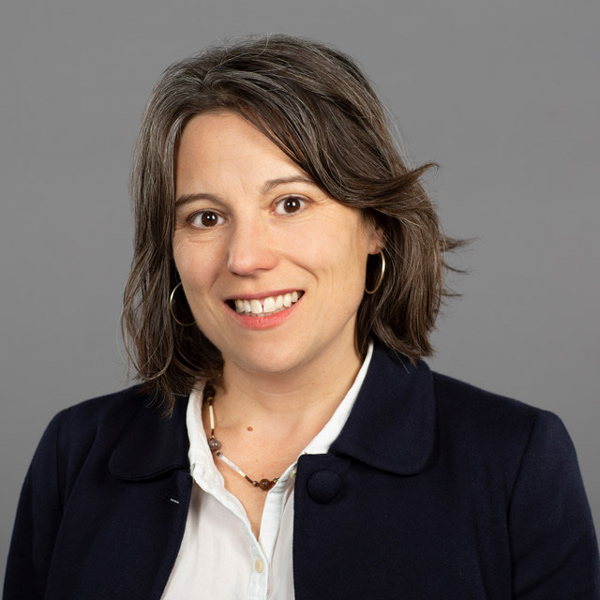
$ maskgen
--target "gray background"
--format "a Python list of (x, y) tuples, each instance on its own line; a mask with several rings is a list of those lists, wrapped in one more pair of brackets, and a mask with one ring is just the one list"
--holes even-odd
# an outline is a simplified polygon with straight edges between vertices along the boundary
[(130, 152), (144, 104), (157, 77), (167, 65), (220, 38), (246, 33), (285, 32), (329, 41), (358, 59), (399, 121), (407, 144), (416, 162), (439, 161), (443, 171), (431, 184), (448, 234), (479, 239), (453, 263), (471, 269), (471, 275), (451, 278), (453, 287), (465, 297), (448, 305), (436, 336), (438, 355), (431, 363), (438, 370), (560, 414), (574, 438), (597, 526), (600, 518), (600, 475), (598, 471), (600, 408), (596, 381), (600, 363), (599, 205), (597, 172), (600, 165), (600, 3), (596, 0), (496, 0), (419, 0), (376, 2), (302, 0), (291, 4), (280, 1), (121, 0), (87, 1), (9, 0), (0, 7), (0, 179), (1, 183), (0, 420), (0, 565), (4, 563), (21, 480), (43, 429), (55, 411), (86, 398), (115, 390), (126, 385), (123, 357), (117, 342), (121, 295), (131, 255), (131, 226), (127, 190)]

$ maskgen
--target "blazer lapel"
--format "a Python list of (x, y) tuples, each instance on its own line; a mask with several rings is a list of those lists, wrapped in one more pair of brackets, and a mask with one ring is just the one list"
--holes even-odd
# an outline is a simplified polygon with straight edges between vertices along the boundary
[(178, 396), (171, 416), (163, 417), (159, 406), (150, 404), (143, 406), (130, 423), (117, 443), (110, 458), (109, 467), (111, 474), (121, 479), (129, 481), (139, 481), (157, 477), (175, 469), (189, 469), (188, 452), (189, 444), (186, 426), (186, 414), (188, 398)]
[(349, 456), (377, 469), (401, 475), (415, 474), (424, 468), (433, 451), (435, 432), (435, 408), (433, 378), (428, 366), (420, 361), (414, 366), (403, 356), (376, 344), (371, 364), (350, 416), (340, 435), (330, 448), (331, 454)]

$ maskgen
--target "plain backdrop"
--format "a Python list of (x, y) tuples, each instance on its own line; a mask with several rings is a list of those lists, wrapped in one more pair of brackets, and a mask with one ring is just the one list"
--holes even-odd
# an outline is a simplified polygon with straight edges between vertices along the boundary
[(36, 445), (48, 421), (59, 409), (93, 396), (111, 392), (127, 384), (118, 333), (121, 297), (131, 257), (132, 226), (127, 189), (130, 154), (143, 108), (157, 77), (169, 64), (223, 38), (249, 33), (285, 32), (323, 40), (354, 56), (367, 72), (398, 122), (415, 164), (434, 160), (442, 169), (430, 183), (447, 234), (478, 239), (451, 261), (471, 272), (451, 279), (451, 286), (464, 297), (446, 306), (435, 337), (438, 354), (430, 362), (436, 369), (488, 389), (558, 413), (574, 439), (596, 523), (600, 525), (600, 474), (598, 470), (600, 413), (597, 378), (600, 367), (600, 268), (598, 175), (600, 158), (600, 3), (596, 0), (402, 0), (376, 1), (326, 0), (233, 2), (226, 0), (7, 0), (0, 9), (0, 268), (0, 469), (0, 563), (3, 568), (20, 487)]

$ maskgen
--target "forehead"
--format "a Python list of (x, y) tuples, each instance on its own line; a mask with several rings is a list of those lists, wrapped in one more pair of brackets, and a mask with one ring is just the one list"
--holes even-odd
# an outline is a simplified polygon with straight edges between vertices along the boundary
[(258, 179), (275, 176), (284, 177), (301, 174), (307, 177), (303, 170), (266, 136), (245, 119), (236, 113), (228, 111), (203, 113), (192, 117), (183, 129), (178, 147), (176, 165), (176, 182), (177, 188), (187, 183), (203, 181), (213, 178), (227, 179), (231, 178)]

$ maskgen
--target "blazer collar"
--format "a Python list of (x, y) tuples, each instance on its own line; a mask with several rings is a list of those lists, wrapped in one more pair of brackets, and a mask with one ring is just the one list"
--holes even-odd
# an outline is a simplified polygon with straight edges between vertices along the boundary
[(171, 417), (164, 417), (159, 403), (155, 402), (151, 395), (142, 397), (142, 406), (125, 429), (117, 443), (109, 461), (110, 472), (119, 478), (132, 481), (149, 479), (160, 476), (174, 469), (189, 469), (188, 451), (189, 445), (186, 422), (187, 397), (177, 397)]
[[(415, 367), (404, 357), (376, 343), (368, 372), (347, 422), (329, 450), (332, 454), (349, 456), (375, 468), (401, 475), (415, 474), (424, 468), (433, 451), (435, 422), (435, 406), (432, 374), (426, 364), (420, 361)], [(186, 425), (187, 397), (177, 397), (172, 415), (168, 418), (163, 417), (159, 406), (152, 404), (152, 396), (146, 396), (142, 406), (126, 428), (116, 445), (109, 462), (110, 472), (121, 479), (133, 481), (155, 478), (175, 469), (189, 469), (189, 442)]]
[(401, 475), (415, 474), (425, 467), (433, 451), (435, 435), (435, 410), (434, 389), (432, 373), (423, 361), (413, 365), (403, 356), (376, 343), (369, 369), (352, 411), (341, 433), (330, 449), (333, 454), (349, 456), (375, 468)]

